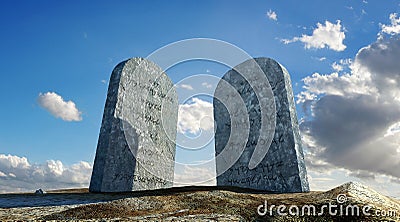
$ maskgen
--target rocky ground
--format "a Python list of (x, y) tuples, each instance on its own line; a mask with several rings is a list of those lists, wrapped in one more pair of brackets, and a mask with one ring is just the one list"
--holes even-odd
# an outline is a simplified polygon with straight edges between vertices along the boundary
[[(317, 192), (286, 194), (267, 194), (251, 190), (214, 187), (184, 187), (153, 191), (123, 193), (101, 194), (89, 193), (87, 189), (81, 189), (50, 191), (43, 195), (27, 194), (0, 194), (0, 221), (133, 221), (400, 221), (400, 201), (384, 196), (373, 190), (358, 183), (348, 183), (326, 192)], [(345, 210), (347, 206), (359, 206), (360, 215), (351, 212), (352, 208), (348, 208), (347, 215)], [(278, 205), (283, 205), (287, 208), (280, 211), (289, 215), (284, 216), (278, 215)], [(338, 206), (332, 209), (337, 211), (336, 216), (329, 212), (329, 204)], [(372, 215), (363, 215), (362, 208), (368, 205), (372, 207), (366, 212)], [(315, 215), (306, 208), (311, 205), (316, 207)], [(290, 215), (288, 209), (292, 206), (292, 213), (297, 215)], [(376, 216), (375, 214), (386, 214), (386, 216)], [(266, 214), (262, 216), (257, 212), (258, 207), (261, 214)], [(304, 207), (304, 216), (300, 215)], [(265, 211), (265, 203), (267, 203), (267, 211)], [(299, 216), (295, 211), (299, 208)], [(272, 206), (272, 216), (269, 210)], [(339, 212), (342, 207), (342, 216)]]

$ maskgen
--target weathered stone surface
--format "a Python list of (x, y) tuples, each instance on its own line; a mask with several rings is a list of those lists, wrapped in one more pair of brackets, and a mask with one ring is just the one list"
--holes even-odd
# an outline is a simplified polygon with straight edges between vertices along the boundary
[(108, 91), (98, 143), (89, 191), (94, 192), (116, 192), (154, 189), (171, 187), (173, 183), (176, 128), (178, 104), (176, 92), (170, 79), (157, 65), (150, 61), (140, 58), (133, 58), (118, 64), (114, 69), (110, 79)]
[[(217, 156), (225, 149), (239, 150), (233, 147), (245, 143), (244, 149), (237, 161), (226, 172), (220, 167), (230, 160), (228, 158), (216, 160), (217, 175), (217, 186), (233, 186), (278, 192), (305, 192), (309, 191), (302, 147), (294, 101), (290, 77), (286, 69), (274, 60), (266, 58), (256, 58), (258, 59), (245, 61), (226, 73), (222, 79), (216, 90), (214, 98), (214, 119), (216, 123), (215, 146)], [(276, 115), (275, 134), (272, 130), (273, 139), (269, 149), (265, 146), (268, 151), (264, 157), (259, 157), (261, 162), (254, 168), (248, 166), (261, 132), (261, 121), (260, 104), (259, 100), (264, 100), (263, 93), (266, 89), (261, 89), (261, 98), (257, 98), (253, 88), (257, 83), (258, 79), (250, 79), (251, 82), (246, 81), (236, 70), (244, 70), (251, 73), (254, 68), (250, 63), (255, 61), (257, 63), (266, 76), (274, 94), (275, 101), (276, 113), (271, 113), (271, 107), (265, 107), (268, 112), (263, 114), (265, 119), (273, 121), (270, 115)], [(247, 111), (246, 117), (250, 125), (249, 135), (246, 134), (246, 130), (239, 136), (235, 135), (233, 139), (228, 142), (231, 132), (240, 130), (240, 127), (245, 127), (245, 124), (236, 124), (232, 121), (232, 113), (236, 112), (235, 110), (229, 114), (228, 110), (218, 98), (226, 98), (227, 94), (226, 90), (218, 90), (222, 87), (221, 82), (224, 80), (229, 83), (239, 93), (245, 104)], [(237, 100), (228, 99), (226, 104), (238, 103), (237, 108), (241, 108)], [(244, 140), (248, 137), (247, 144)], [(263, 104), (271, 104), (267, 102)], [(262, 143), (266, 141), (260, 140)]]

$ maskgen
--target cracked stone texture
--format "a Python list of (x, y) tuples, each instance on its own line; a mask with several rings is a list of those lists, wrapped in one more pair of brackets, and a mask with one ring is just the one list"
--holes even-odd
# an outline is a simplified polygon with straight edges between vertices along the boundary
[(133, 58), (122, 62), (115, 67), (110, 78), (108, 91), (92, 174), (89, 190), (93, 192), (117, 192), (155, 189), (172, 187), (173, 183), (175, 152), (175, 142), (178, 105), (177, 95), (172, 82), (164, 72), (157, 65), (150, 61), (142, 58)]
[[(249, 135), (243, 135), (233, 139), (239, 143), (249, 136), (243, 152), (237, 161), (225, 172), (219, 172), (219, 165), (227, 164), (220, 159), (216, 161), (217, 167), (217, 186), (233, 186), (284, 193), (291, 192), (309, 192), (309, 187), (297, 117), (291, 83), (289, 74), (285, 68), (277, 62), (268, 58), (256, 58), (255, 61), (260, 67), (265, 74), (271, 86), (275, 98), (276, 114), (276, 127), (272, 142), (266, 155), (258, 165), (252, 169), (248, 167), (251, 155), (254, 151), (260, 132), (261, 126), (261, 120), (260, 103), (251, 86), (255, 84), (247, 82), (236, 70), (242, 70), (251, 69), (249, 60), (242, 63), (226, 73), (223, 78), (235, 88), (245, 102), (249, 118), (250, 126), (250, 130)], [(233, 124), (231, 129), (231, 118), (228, 111), (220, 101), (214, 99), (214, 119), (216, 123), (215, 143), (216, 157), (225, 149), (230, 149), (236, 144), (227, 142), (233, 127), (240, 127)], [(219, 84), (216, 90), (216, 94), (214, 98), (222, 97), (227, 93), (222, 90), (218, 90)], [(271, 110), (270, 106), (266, 110)], [(266, 119), (272, 119), (267, 116)]]

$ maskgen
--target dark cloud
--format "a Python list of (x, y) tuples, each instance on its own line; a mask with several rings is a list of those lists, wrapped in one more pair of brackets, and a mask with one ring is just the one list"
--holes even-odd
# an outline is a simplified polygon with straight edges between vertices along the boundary
[(368, 46), (361, 49), (358, 53), (356, 57), (356, 61), (362, 66), (368, 69), (371, 74), (372, 79), (381, 91), (383, 91), (388, 87), (390, 87), (390, 81), (395, 81), (396, 87), (400, 86), (400, 37), (392, 37), (394, 38), (387, 39), (383, 38), (379, 39), (374, 43)]
[(360, 178), (360, 179), (375, 180), (375, 174), (371, 173), (372, 172), (362, 171), (353, 171), (355, 172), (351, 172), (350, 171), (349, 176)]
[[(351, 171), (349, 175), (365, 179), (373, 179), (377, 173), (400, 178), (400, 131), (396, 130), (392, 134), (387, 134), (389, 128), (400, 121), (400, 101), (398, 95), (400, 95), (400, 38), (380, 38), (374, 43), (360, 50), (356, 56), (351, 68), (351, 73), (345, 76), (339, 75), (315, 75), (306, 78), (305, 84), (306, 92), (316, 94), (318, 98), (303, 104), (311, 110), (311, 114), (306, 116), (300, 125), (303, 135), (308, 138), (305, 141), (310, 155), (306, 155), (307, 161), (313, 168), (325, 169), (331, 165), (335, 167), (347, 169)], [(343, 85), (352, 86), (362, 85), (362, 87), (377, 90), (360, 90), (355, 92), (354, 87), (343, 88)]]
[(313, 111), (313, 120), (302, 122), (301, 127), (302, 131), (312, 137), (317, 146), (323, 148), (315, 157), (339, 167), (355, 170), (363, 170), (388, 174), (393, 176), (400, 177), (400, 162), (395, 160), (393, 157), (398, 156), (397, 152), (398, 144), (390, 136), (384, 137), (388, 127), (396, 122), (400, 121), (400, 106), (392, 104), (385, 104), (378, 101), (371, 96), (363, 95), (348, 98), (341, 96), (328, 95), (323, 97), (314, 104)]
[(308, 126), (311, 133), (317, 140), (319, 144), (325, 147), (330, 147), (329, 153), (333, 155), (341, 155), (341, 151), (347, 147), (351, 147), (355, 146), (361, 142), (372, 139), (381, 132), (386, 129), (387, 125), (395, 121), (400, 119), (400, 114), (398, 111), (399, 106), (379, 104), (373, 97), (365, 95), (360, 95), (356, 97), (347, 98), (342, 96), (328, 95), (323, 97), (314, 104), (312, 111), (315, 119), (306, 123), (304, 127)]

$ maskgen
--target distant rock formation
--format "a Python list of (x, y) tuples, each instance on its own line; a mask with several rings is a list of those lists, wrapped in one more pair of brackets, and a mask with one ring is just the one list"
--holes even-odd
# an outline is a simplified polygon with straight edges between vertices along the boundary
[(35, 192), (35, 194), (40, 195), (47, 193), (41, 189), (37, 189)]
[(324, 193), (323, 197), (332, 199), (336, 197), (341, 194), (345, 194), (350, 202), (370, 203), (376, 207), (387, 209), (399, 209), (398, 213), (400, 214), (400, 202), (389, 197), (385, 196), (370, 188), (358, 182), (349, 182), (340, 186), (328, 191)]

